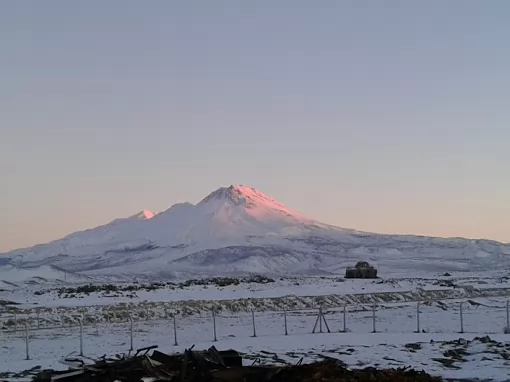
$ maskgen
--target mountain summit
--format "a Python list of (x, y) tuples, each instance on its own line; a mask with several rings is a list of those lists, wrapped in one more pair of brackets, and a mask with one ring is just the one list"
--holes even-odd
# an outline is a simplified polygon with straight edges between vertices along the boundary
[(233, 186), (220, 188), (210, 194), (197, 204), (197, 209), (208, 210), (212, 210), (217, 214), (222, 211), (231, 215), (235, 213), (238, 215), (235, 220), (237, 221), (241, 218), (252, 220), (256, 220), (261, 223), (266, 223), (280, 221), (283, 225), (288, 224), (300, 224), (312, 221), (301, 214), (286, 207), (274, 199), (263, 193), (253, 188), (243, 185)]
[(265, 194), (253, 188), (243, 185), (232, 185), (229, 187), (222, 187), (216, 190), (203, 199), (199, 204), (202, 204), (210, 202), (214, 200), (228, 201), (236, 205), (242, 205), (247, 208), (251, 208), (257, 205), (262, 205), (267, 208), (285, 210), (289, 210), (282, 204), (271, 198)]
[(344, 229), (323, 224), (290, 209), (264, 193), (243, 184), (216, 189), (197, 204), (185, 203), (176, 204), (158, 215), (146, 210), (127, 219), (117, 219), (108, 224), (71, 235), (53, 242), (4, 254), (0, 268), (0, 280), (3, 271), (12, 273), (12, 269), (30, 269), (30, 274), (37, 274), (37, 269), (50, 266), (89, 277), (101, 277), (131, 279), (135, 276), (152, 279), (225, 274), (265, 273), (277, 275), (286, 274), (342, 274), (347, 266), (351, 266), (359, 260), (367, 260), (378, 265), (381, 274), (398, 272), (415, 274), (421, 270), (447, 271), (497, 268), (510, 265), (510, 246), (487, 240), (450, 239), (376, 234)]
[(134, 215), (133, 215), (129, 218), (134, 218), (142, 220), (147, 220), (152, 218), (155, 214), (152, 212), (148, 210), (143, 210), (138, 213)]

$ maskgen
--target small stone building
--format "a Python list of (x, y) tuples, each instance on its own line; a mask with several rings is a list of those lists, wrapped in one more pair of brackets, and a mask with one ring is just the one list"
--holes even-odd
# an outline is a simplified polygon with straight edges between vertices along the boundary
[(377, 278), (377, 270), (366, 261), (360, 261), (353, 267), (347, 268), (345, 274), (345, 278), (356, 278), (373, 279)]

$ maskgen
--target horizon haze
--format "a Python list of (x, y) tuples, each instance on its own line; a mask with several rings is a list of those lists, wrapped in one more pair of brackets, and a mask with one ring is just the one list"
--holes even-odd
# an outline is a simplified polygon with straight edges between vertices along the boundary
[(510, 3), (501, 0), (412, 3), (390, 0), (383, 2), (309, 2), (305, 0), (272, 2), (195, 1), (153, 2), (92, 0), (79, 5), (60, 0), (40, 2), (4, 2), (0, 4), (1, 86), (0, 170), (4, 184), (0, 189), (0, 253), (47, 242), (145, 210), (160, 212), (179, 202), (195, 202), (222, 185), (246, 184), (270, 195), (288, 207), (323, 223), (369, 232), (490, 239), (510, 243), (510, 179), (507, 168), (510, 161), (510, 108), (510, 49), (504, 49), (510, 39)]
[[(278, 215), (282, 214), (293, 219), (297, 219), (298, 224), (317, 224), (320, 226), (327, 225), (333, 229), (361, 232), (369, 234), (386, 234), (379, 232), (372, 232), (360, 230), (353, 227), (342, 227), (322, 222), (305, 215), (281, 203), (275, 199), (261, 191), (246, 185), (232, 185), (228, 186), (222, 186), (203, 196), (200, 200), (195, 203), (186, 202), (176, 203), (161, 211), (156, 212), (145, 209), (138, 212), (130, 216), (121, 216), (93, 227), (89, 227), (49, 241), (48, 243), (38, 243), (37, 245), (44, 245), (74, 236), (88, 233), (93, 234), (97, 229), (106, 228), (109, 232), (111, 224), (124, 223), (128, 220), (141, 221), (146, 221), (156, 217), (164, 219), (164, 215), (175, 213), (175, 208), (180, 209), (197, 208), (205, 204), (213, 203), (214, 207), (212, 210), (208, 206), (209, 213), (201, 217), (205, 219), (214, 219), (215, 216), (222, 220), (225, 211), (221, 211), (221, 205), (214, 204), (214, 200), (226, 201), (230, 205), (238, 207), (243, 209), (259, 222), (266, 222), (271, 226), (273, 219), (279, 220), (283, 216), (274, 216), (268, 215), (268, 211), (276, 211)], [(426, 235), (403, 233), (402, 236), (431, 237)], [(439, 237), (435, 238), (456, 239), (467, 239), (463, 237)], [(15, 251), (33, 248), (30, 246), (15, 249)], [(176, 227), (171, 225), (170, 230)], [(214, 235), (221, 234), (220, 232), (216, 232)], [(510, 244), (510, 243), (501, 242), (501, 244)], [(271, 233), (269, 229), (265, 234)], [(242, 217), (237, 223), (242, 222)], [(229, 210), (228, 215), (232, 214)]]

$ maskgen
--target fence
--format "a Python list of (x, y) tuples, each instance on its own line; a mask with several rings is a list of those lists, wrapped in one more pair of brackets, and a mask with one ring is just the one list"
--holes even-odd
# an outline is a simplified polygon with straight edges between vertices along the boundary
[[(34, 357), (38, 360), (46, 347), (59, 343), (60, 347), (83, 356), (93, 349), (95, 354), (102, 348), (106, 355), (119, 348), (123, 351), (132, 351), (136, 348), (162, 342), (169, 346), (179, 346), (180, 342), (189, 346), (195, 343), (226, 341), (234, 339), (264, 336), (283, 336), (325, 333), (344, 333), (348, 332), (365, 333), (463, 333), (467, 332), (488, 334), (507, 332), (510, 327), (509, 303), (495, 302), (500, 305), (489, 306), (469, 301), (448, 302), (448, 306), (440, 301), (431, 302), (355, 305), (330, 308), (287, 310), (265, 312), (225, 313), (213, 311), (203, 315), (191, 316), (168, 314), (164, 317), (151, 319), (149, 314), (135, 320), (133, 312), (126, 312), (127, 320), (109, 320), (105, 324), (87, 320), (85, 314), (80, 317), (59, 316), (59, 325), (46, 325), (55, 321), (39, 315), (12, 315), (12, 327), (2, 330), (4, 344), (13, 345), (4, 347), (14, 358), (29, 360)], [(24, 345), (24, 355), (20, 354), (20, 339)], [(0, 351), (0, 360), (4, 357)]]

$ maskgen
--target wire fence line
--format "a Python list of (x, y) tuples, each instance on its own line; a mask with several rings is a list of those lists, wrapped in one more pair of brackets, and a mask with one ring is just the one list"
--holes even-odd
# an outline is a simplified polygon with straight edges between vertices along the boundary
[[(24, 359), (29, 360), (38, 352), (31, 351), (31, 344), (35, 341), (53, 339), (65, 340), (81, 357), (86, 354), (85, 348), (94, 348), (98, 338), (108, 335), (125, 344), (125, 351), (133, 351), (138, 341), (147, 341), (151, 332), (172, 339), (171, 345), (177, 346), (182, 342), (190, 345), (196, 342), (219, 341), (235, 338), (246, 338), (262, 336), (283, 336), (325, 333), (424, 333), (510, 333), (510, 318), (508, 301), (501, 305), (489, 306), (475, 303), (469, 300), (450, 303), (449, 307), (442, 306), (440, 300), (433, 303), (409, 303), (345, 305), (341, 307), (310, 309), (294, 309), (274, 311), (233, 313), (213, 311), (199, 316), (189, 316), (166, 313), (165, 317), (151, 318), (150, 314), (141, 318), (128, 310), (126, 320), (101, 322), (87, 321), (85, 313), (79, 317), (73, 317), (67, 321), (61, 316), (58, 325), (45, 325), (49, 320), (37, 315), (13, 315), (14, 326), (2, 330), (3, 337), (0, 341), (5, 343), (24, 341)], [(23, 359), (21, 353), (17, 359)]]
[[(334, 306), (403, 303), (441, 301), (445, 302), (464, 299), (493, 298), (510, 298), (510, 288), (499, 287), (476, 288), (471, 285), (459, 285), (441, 289), (429, 289), (417, 288), (412, 290), (402, 291), (369, 292), (365, 293), (295, 296), (240, 298), (221, 300), (185, 300), (122, 302), (110, 304), (55, 306), (39, 306), (20, 310), (15, 307), (10, 308), (12, 313), (26, 314), (27, 311), (33, 314), (50, 317), (63, 315), (70, 319), (77, 317), (84, 313), (89, 313), (88, 317), (94, 319), (102, 317), (105, 321), (117, 319), (121, 315), (126, 321), (128, 311), (132, 312), (142, 318), (148, 316), (167, 317), (166, 311), (181, 315), (198, 314), (205, 312), (226, 310), (240, 312), (253, 309), (257, 311), (271, 311), (285, 309), (313, 309), (321, 306), (336, 307)], [(0, 312), (0, 328), (2, 320), (2, 315), (7, 312)]]
[[(142, 314), (136, 309), (125, 310), (122, 316), (108, 316), (105, 321), (97, 320), (97, 315), (83, 313), (70, 315), (66, 314), (46, 316), (38, 314), (3, 314), (0, 332), (24, 332), (27, 328), (31, 331), (59, 329), (86, 326), (96, 326), (103, 323), (107, 324), (129, 322), (154, 322), (170, 320), (176, 317), (184, 319), (189, 317), (185, 314), (178, 314), (165, 311), (164, 316), (154, 316), (149, 313), (149, 309), (145, 309), (146, 313)], [(325, 321), (325, 315), (334, 315), (341, 311), (343, 318), (343, 331), (346, 331), (347, 315), (367, 311), (373, 312), (372, 321), (376, 321), (375, 311), (380, 310), (389, 310), (412, 306), (414, 304), (405, 302), (403, 303), (368, 304), (345, 305), (338, 307), (326, 307), (295, 309), (286, 309), (267, 311), (252, 310), (248, 312), (228, 312), (213, 310), (201, 314), (195, 317), (204, 318), (210, 317), (214, 324), (218, 317), (225, 318), (238, 317), (251, 312), (252, 316), (272, 314), (281, 314), (285, 323), (287, 315), (304, 315), (309, 314), (316, 315), (318, 323)], [(420, 309), (426, 309), (435, 303), (443, 306), (441, 299), (427, 302), (415, 302), (416, 312), (417, 331), (420, 331)], [(451, 304), (442, 310), (458, 310), (462, 333), (462, 320), (464, 313), (463, 309), (466, 303), (474, 304), (472, 300), (460, 301), (456, 304)], [(507, 300), (504, 306), (486, 306), (487, 308), (500, 309), (505, 309), (506, 317), (506, 327), (510, 327), (509, 304)], [(475, 304), (481, 306), (482, 304)]]

